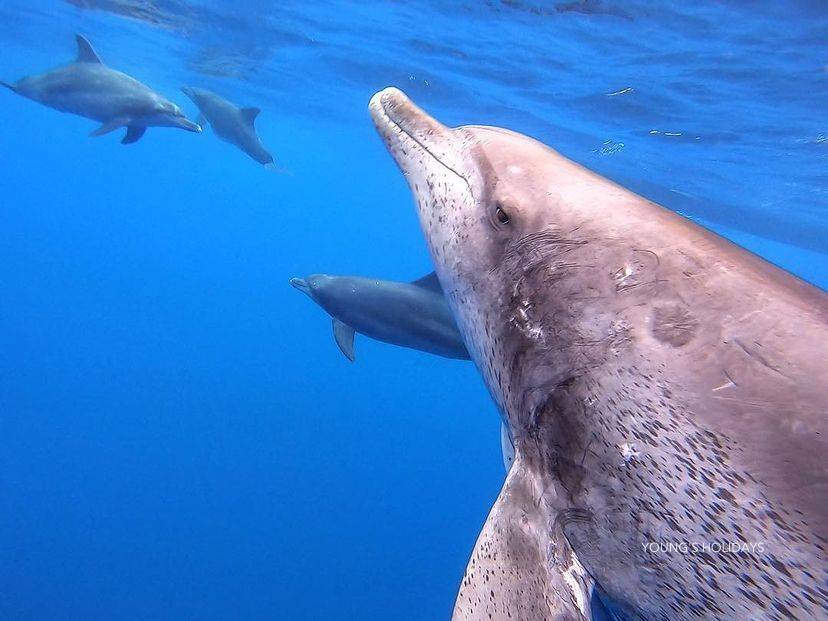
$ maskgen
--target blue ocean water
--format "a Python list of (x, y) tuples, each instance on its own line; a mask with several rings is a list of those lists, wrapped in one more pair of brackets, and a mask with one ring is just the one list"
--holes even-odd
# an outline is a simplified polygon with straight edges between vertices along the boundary
[(122, 147), (114, 135), (87, 139), (94, 122), (58, 113), (3, 90), (0, 94), (0, 569), (0, 619), (447, 619), (472, 545), (503, 480), (497, 415), (472, 365), (357, 339), (357, 362), (348, 364), (333, 344), (328, 316), (288, 285), (289, 277), (322, 272), (411, 280), (431, 270), (406, 184), (375, 134), (365, 109), (372, 92), (393, 84), (448, 124), (481, 123), (504, 126), (535, 136), (585, 165), (715, 230), (823, 288), (828, 287), (828, 10), (823, 1), (697, 3), (580, 1), (329, 1), (7, 0), (0, 5), (0, 79), (8, 81), (67, 62), (75, 56), (74, 32), (86, 34), (106, 63), (151, 85), (197, 115), (179, 89), (186, 84), (207, 87), (236, 102), (263, 108), (256, 126), (286, 174), (270, 173), (213, 136), (152, 127), (138, 144)]

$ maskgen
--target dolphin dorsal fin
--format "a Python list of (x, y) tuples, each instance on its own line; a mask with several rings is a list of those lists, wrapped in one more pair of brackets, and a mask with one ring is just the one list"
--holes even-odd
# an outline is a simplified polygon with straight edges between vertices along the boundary
[(355, 360), (354, 347), (354, 340), (355, 332), (354, 328), (333, 317), (332, 322), (333, 331), (335, 340), (340, 349), (349, 361), (353, 362)]
[(442, 294), (443, 291), (435, 272), (432, 272), (412, 282), (413, 285), (434, 291)]
[(259, 108), (253, 107), (246, 108), (241, 108), (240, 111), (244, 119), (251, 125), (253, 125), (257, 117), (261, 111)]
[(89, 63), (94, 63), (103, 64), (101, 60), (87, 39), (80, 34), (76, 34), (76, 39), (78, 50), (76, 62), (80, 63), (84, 62)]

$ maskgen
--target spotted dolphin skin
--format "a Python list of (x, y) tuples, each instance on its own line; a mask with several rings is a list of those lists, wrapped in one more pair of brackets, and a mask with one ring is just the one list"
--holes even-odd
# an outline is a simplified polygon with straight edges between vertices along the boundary
[(411, 186), (436, 271), (472, 357), (509, 426), (516, 453), (505, 485), (481, 533), (457, 596), (453, 619), (591, 619), (588, 599), (596, 593), (616, 618), (654, 621), (702, 619), (828, 619), (828, 460), (828, 356), (828, 295), (722, 238), (568, 160), (535, 140), (503, 129), (475, 126), (450, 129), (424, 113), (395, 88), (375, 94), (369, 107), (377, 129)]
[(147, 127), (153, 126), (181, 128), (193, 132), (201, 132), (200, 126), (187, 119), (179, 107), (150, 88), (130, 76), (105, 66), (88, 41), (80, 35), (76, 35), (78, 54), (75, 62), (40, 74), (23, 78), (14, 84), (2, 83), (6, 87), (21, 95), (54, 109), (92, 119), (103, 124), (90, 135), (99, 136), (125, 126), (127, 130), (121, 142), (127, 144), (135, 142), (142, 137)]
[(273, 166), (274, 162), (273, 158), (263, 145), (254, 126), (255, 120), (260, 112), (260, 108), (240, 108), (209, 90), (189, 86), (181, 88), (183, 92), (197, 105), (204, 121), (208, 122), (217, 136), (222, 140), (234, 145), (256, 161), (266, 166)]
[(450, 358), (468, 360), (469, 356), (435, 275), (431, 274), (411, 283), (398, 282), (360, 277), (315, 274), (305, 278), (292, 278), (290, 284), (310, 297), (332, 317), (335, 340), (343, 353), (349, 360), (354, 361), (354, 334), (358, 332), (379, 341), (427, 352)]

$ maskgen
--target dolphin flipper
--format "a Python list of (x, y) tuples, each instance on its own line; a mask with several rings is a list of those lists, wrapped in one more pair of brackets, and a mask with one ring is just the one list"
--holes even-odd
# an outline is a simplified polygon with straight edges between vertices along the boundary
[(80, 63), (85, 62), (103, 64), (101, 60), (87, 39), (80, 34), (76, 34), (76, 39), (78, 50), (76, 62)]
[(463, 579), (455, 604), (452, 621), (543, 619), (550, 621), (592, 621), (590, 606), (593, 582), (572, 551), (561, 530), (544, 510), (541, 483), (525, 463), (518, 446), (516, 457), (498, 498), (480, 534)]
[(130, 119), (122, 118), (116, 118), (104, 123), (97, 129), (90, 133), (90, 136), (95, 137), (101, 136), (111, 132), (121, 127), (129, 125)]
[(15, 92), (17, 92), (17, 88), (14, 84), (8, 83), (4, 81), (0, 81), (0, 86), (6, 87), (7, 88)]
[(146, 130), (146, 126), (130, 125), (127, 127), (127, 131), (121, 141), (122, 144), (130, 144), (138, 141), (144, 134)]
[(334, 337), (339, 348), (349, 361), (353, 362), (355, 360), (354, 349), (354, 339), (355, 333), (354, 329), (336, 318), (333, 318), (332, 321)]

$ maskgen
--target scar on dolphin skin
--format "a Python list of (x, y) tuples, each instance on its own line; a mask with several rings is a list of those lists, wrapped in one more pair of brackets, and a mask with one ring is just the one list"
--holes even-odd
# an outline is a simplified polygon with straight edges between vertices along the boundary
[(698, 326), (698, 322), (687, 309), (676, 304), (656, 306), (653, 310), (652, 332), (656, 339), (676, 347), (681, 347), (688, 344), (695, 336)]

